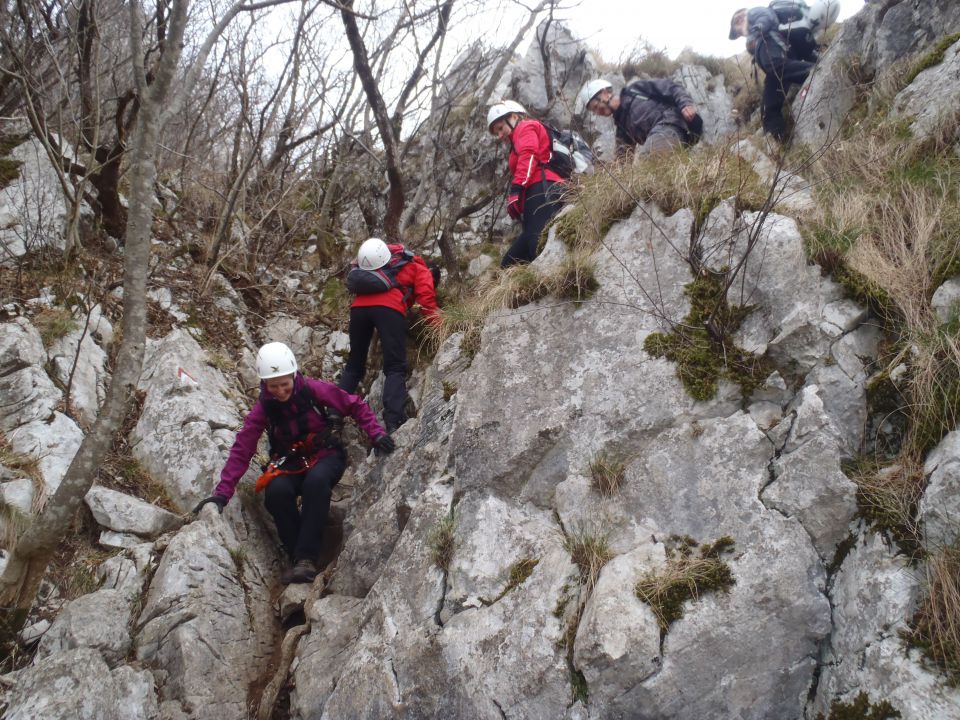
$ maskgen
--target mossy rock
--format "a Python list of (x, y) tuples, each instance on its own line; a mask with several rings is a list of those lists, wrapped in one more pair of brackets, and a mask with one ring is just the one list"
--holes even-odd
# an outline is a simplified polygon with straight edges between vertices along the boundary
[(0, 157), (0, 189), (4, 189), (16, 181), (20, 176), (20, 167), (24, 164), (20, 161), (5, 157)]

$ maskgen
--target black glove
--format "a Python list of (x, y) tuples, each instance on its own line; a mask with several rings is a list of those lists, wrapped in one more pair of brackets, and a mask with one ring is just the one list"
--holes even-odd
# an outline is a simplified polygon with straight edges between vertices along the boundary
[(204, 505), (211, 503), (216, 504), (219, 513), (221, 514), (228, 501), (221, 496), (214, 495), (203, 500), (192, 510), (193, 514), (198, 514)]
[(373, 442), (373, 446), (377, 455), (386, 455), (392, 453), (395, 449), (396, 445), (394, 440), (387, 433), (376, 438)]

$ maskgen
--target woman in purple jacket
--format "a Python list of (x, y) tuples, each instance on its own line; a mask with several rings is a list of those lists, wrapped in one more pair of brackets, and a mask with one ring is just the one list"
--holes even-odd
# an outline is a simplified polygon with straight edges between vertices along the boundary
[[(233, 495), (237, 484), (248, 468), (264, 430), (268, 432), (273, 467), (279, 470), (266, 485), (263, 499), (293, 566), (280, 576), (284, 584), (312, 581), (317, 574), (316, 561), (334, 487), (344, 472), (346, 463), (343, 447), (330, 440), (330, 428), (324, 409), (331, 408), (343, 416), (352, 416), (380, 453), (391, 453), (395, 446), (366, 402), (326, 381), (307, 378), (297, 371), (297, 362), (291, 350), (283, 343), (267, 343), (258, 352), (256, 366), (261, 382), (261, 394), (237, 435), (213, 495), (195, 506), (195, 514), (207, 503), (214, 503), (220, 513)], [(296, 508), (298, 495), (301, 499), (301, 509)]]

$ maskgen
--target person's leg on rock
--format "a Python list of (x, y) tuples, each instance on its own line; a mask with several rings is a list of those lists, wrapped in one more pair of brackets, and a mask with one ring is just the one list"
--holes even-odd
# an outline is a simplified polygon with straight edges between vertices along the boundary
[(404, 316), (389, 308), (378, 308), (377, 327), (384, 359), (383, 419), (387, 432), (392, 433), (406, 421), (405, 405), (407, 400), (406, 376), (407, 366), (407, 322)]
[(349, 355), (337, 384), (342, 389), (353, 394), (361, 381), (365, 372), (369, 348), (375, 327), (375, 315), (372, 311), (379, 309), (372, 307), (353, 307), (350, 312), (350, 322), (349, 326), (350, 346)]
[(327, 523), (333, 487), (338, 483), (346, 467), (344, 452), (338, 452), (322, 458), (302, 476), (300, 526), (294, 552), (294, 564), (291, 582), (312, 582), (317, 573), (316, 562), (320, 552), (324, 529)]
[[(264, 504), (272, 517), (279, 537), (286, 553), (288, 561), (293, 565), (299, 536), (301, 528), (301, 517), (297, 507), (297, 498), (299, 494), (303, 475), (280, 475), (272, 480), (264, 491)], [(281, 580), (287, 585), (290, 581), (292, 567), (284, 571)]]

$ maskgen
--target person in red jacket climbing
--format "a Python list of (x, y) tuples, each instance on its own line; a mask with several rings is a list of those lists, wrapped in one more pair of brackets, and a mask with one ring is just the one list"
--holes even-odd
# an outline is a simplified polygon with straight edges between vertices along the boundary
[(538, 121), (527, 117), (525, 109), (517, 102), (508, 100), (492, 105), (487, 114), (488, 131), (500, 141), (511, 144), (508, 162), (513, 181), (507, 199), (507, 211), (510, 217), (522, 224), (522, 231), (502, 258), (501, 267), (505, 268), (515, 264), (532, 262), (537, 256), (540, 235), (547, 224), (562, 207), (561, 198), (564, 185), (563, 178), (548, 166), (552, 151), (552, 142), (546, 127)]
[(406, 347), (407, 323), (406, 314), (415, 303), (419, 304), (427, 321), (434, 324), (442, 323), (442, 318), (436, 300), (433, 275), (423, 260), (399, 244), (387, 244), (379, 238), (370, 238), (360, 246), (356, 263), (347, 276), (347, 289), (356, 295), (351, 307), (349, 328), (350, 352), (338, 383), (339, 387), (349, 393), (354, 393), (365, 373), (369, 346), (375, 329), (378, 333), (384, 359), (383, 418), (387, 431), (391, 434), (407, 420), (406, 407), (408, 397), (406, 385), (407, 356)]
[[(331, 433), (328, 411), (351, 416), (368, 436), (378, 453), (391, 453), (395, 447), (393, 440), (380, 425), (370, 407), (360, 398), (345, 392), (330, 382), (305, 377), (299, 371), (294, 353), (284, 343), (272, 342), (261, 347), (256, 357), (256, 368), (261, 381), (259, 397), (237, 434), (213, 495), (200, 502), (193, 510), (197, 514), (205, 504), (215, 504), (221, 513), (232, 497), (241, 477), (246, 473), (263, 431), (268, 431), (271, 461), (257, 483), (257, 492), (264, 490), (264, 502), (274, 521), (278, 535), (292, 563), (280, 576), (283, 584), (311, 582), (317, 574), (316, 562), (331, 500), (332, 490), (344, 472), (346, 463), (344, 450)], [(302, 507), (297, 507), (298, 496)]]

